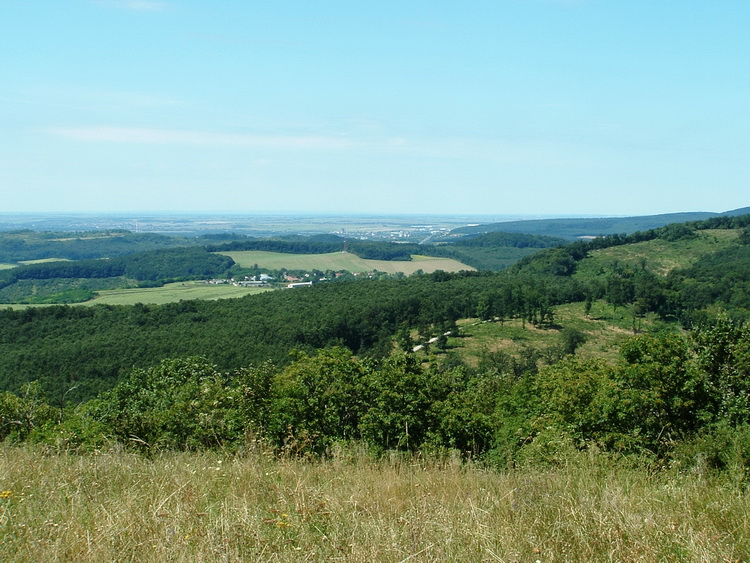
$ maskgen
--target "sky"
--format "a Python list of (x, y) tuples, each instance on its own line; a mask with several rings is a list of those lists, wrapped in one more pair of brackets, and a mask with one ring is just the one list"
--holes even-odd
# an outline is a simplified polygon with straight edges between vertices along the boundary
[(750, 4), (747, 0), (480, 0), (464, 2), (423, 1), (151, 0), (1, 0), (0, 5), (0, 212), (126, 212), (251, 213), (255, 212), (532, 215), (642, 215), (688, 211), (723, 211), (750, 206)]

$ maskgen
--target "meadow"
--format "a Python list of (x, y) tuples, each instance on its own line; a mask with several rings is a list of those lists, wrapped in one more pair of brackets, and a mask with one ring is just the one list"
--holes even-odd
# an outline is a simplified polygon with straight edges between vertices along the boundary
[(246, 295), (261, 293), (270, 290), (270, 288), (237, 287), (229, 284), (211, 285), (201, 281), (188, 281), (166, 284), (163, 287), (103, 290), (98, 291), (98, 296), (81, 304), (90, 305), (104, 304), (111, 305), (132, 305), (136, 303), (151, 304), (161, 304), (194, 299), (212, 300), (242, 297)]
[(595, 276), (599, 272), (609, 268), (614, 262), (622, 265), (639, 266), (643, 264), (649, 270), (663, 276), (675, 269), (686, 268), (708, 253), (716, 252), (737, 242), (740, 233), (734, 230), (711, 229), (695, 232), (695, 237), (676, 241), (671, 241), (659, 238), (647, 241), (591, 251), (577, 266), (576, 276), (580, 278)]
[(395, 453), (376, 460), (354, 445), (334, 452), (327, 459), (314, 461), (274, 456), (257, 444), (242, 455), (228, 456), (218, 452), (157, 454), (153, 459), (115, 451), (81, 455), (4, 444), (0, 446), (0, 539), (4, 561), (352, 561), (404, 562), (409, 561), (738, 561), (750, 559), (750, 505), (747, 492), (727, 475), (715, 476), (706, 472), (650, 471), (626, 460), (591, 452), (571, 452), (551, 465), (500, 470), (462, 462), (455, 456), (428, 458)]
[(419, 270), (428, 273), (439, 270), (452, 272), (475, 269), (455, 260), (417, 255), (412, 256), (412, 261), (398, 261), (366, 260), (348, 252), (338, 252), (323, 254), (295, 254), (261, 251), (234, 251), (220, 253), (232, 258), (240, 267), (250, 268), (256, 264), (260, 267), (272, 270), (284, 269), (295, 270), (311, 270), (316, 269), (321, 271), (332, 270), (336, 271), (345, 270), (352, 272), (367, 272), (375, 270), (392, 274), (401, 272), (409, 276)]
[[(448, 338), (448, 350), (456, 353), (471, 366), (478, 366), (483, 358), (498, 352), (517, 355), (520, 350), (537, 350), (543, 358), (545, 352), (554, 350), (560, 342), (562, 328), (578, 330), (586, 339), (575, 352), (580, 358), (600, 358), (613, 363), (618, 357), (619, 344), (635, 334), (632, 311), (625, 307), (619, 308), (614, 316), (612, 307), (603, 300), (595, 300), (587, 316), (584, 303), (572, 303), (560, 305), (555, 308), (555, 323), (551, 326), (535, 326), (520, 319), (506, 319), (501, 323), (497, 321), (481, 321), (477, 319), (464, 319), (458, 322), (460, 336)], [(659, 325), (655, 315), (651, 313), (635, 320), (639, 331), (655, 330)]]

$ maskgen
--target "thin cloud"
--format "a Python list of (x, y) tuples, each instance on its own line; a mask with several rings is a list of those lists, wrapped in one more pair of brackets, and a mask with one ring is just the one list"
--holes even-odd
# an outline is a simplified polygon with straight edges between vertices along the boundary
[(122, 9), (137, 11), (161, 11), (166, 9), (168, 5), (166, 2), (151, 0), (99, 0), (95, 3), (102, 5)]
[(109, 142), (143, 144), (179, 144), (203, 146), (245, 146), (290, 149), (338, 149), (351, 146), (353, 143), (347, 139), (327, 136), (305, 135), (288, 135), (284, 136), (219, 133), (185, 130), (119, 127), (84, 127), (82, 128), (59, 128), (47, 130), (52, 134), (73, 140), (91, 142)]
[(354, 139), (349, 136), (303, 134), (295, 135), (266, 135), (235, 133), (221, 133), (193, 130), (101, 126), (97, 127), (78, 127), (46, 129), (45, 133), (78, 142), (162, 145), (166, 146), (175, 145), (210, 147), (241, 147), (280, 150), (354, 150), (360, 153), (398, 154), (422, 158), (446, 159), (509, 164), (529, 164), (560, 167), (579, 166), (582, 160), (589, 160), (590, 148), (567, 144), (543, 143), (528, 141), (493, 139), (456, 138), (411, 139), (397, 136)]

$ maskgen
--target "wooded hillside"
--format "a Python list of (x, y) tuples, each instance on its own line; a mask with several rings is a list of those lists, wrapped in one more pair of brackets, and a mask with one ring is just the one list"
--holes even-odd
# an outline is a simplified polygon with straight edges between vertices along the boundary
[[(303, 291), (272, 292), (236, 300), (182, 302), (160, 306), (56, 307), (0, 312), (0, 381), (4, 387), (0, 423), (7, 438), (45, 440), (62, 436), (71, 447), (89, 447), (106, 438), (127, 442), (134, 435), (145, 448), (238, 448), (250, 429), (276, 446), (323, 454), (340, 441), (358, 440), (378, 449), (456, 448), (464, 454), (502, 464), (556, 450), (563, 444), (673, 459), (699, 451), (718, 467), (750, 460), (750, 448), (739, 445), (750, 423), (748, 302), (750, 215), (662, 227), (656, 230), (543, 249), (503, 272), (436, 273), (399, 279), (349, 281), (317, 285)], [(468, 318), (502, 328), (507, 324), (518, 345), (502, 349), (489, 341), (476, 362), (460, 354)], [(557, 312), (573, 304), (586, 315), (621, 332), (611, 351), (589, 343), (598, 336)], [(531, 343), (534, 333), (555, 334), (554, 344), (539, 347)]]

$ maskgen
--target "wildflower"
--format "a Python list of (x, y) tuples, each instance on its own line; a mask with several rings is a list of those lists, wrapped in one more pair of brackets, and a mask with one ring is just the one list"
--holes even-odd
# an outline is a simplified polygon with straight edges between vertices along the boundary
[(12, 496), (12, 491), (8, 490), (3, 490), (5, 491), (0, 492), (0, 499), (4, 499), (9, 498)]

